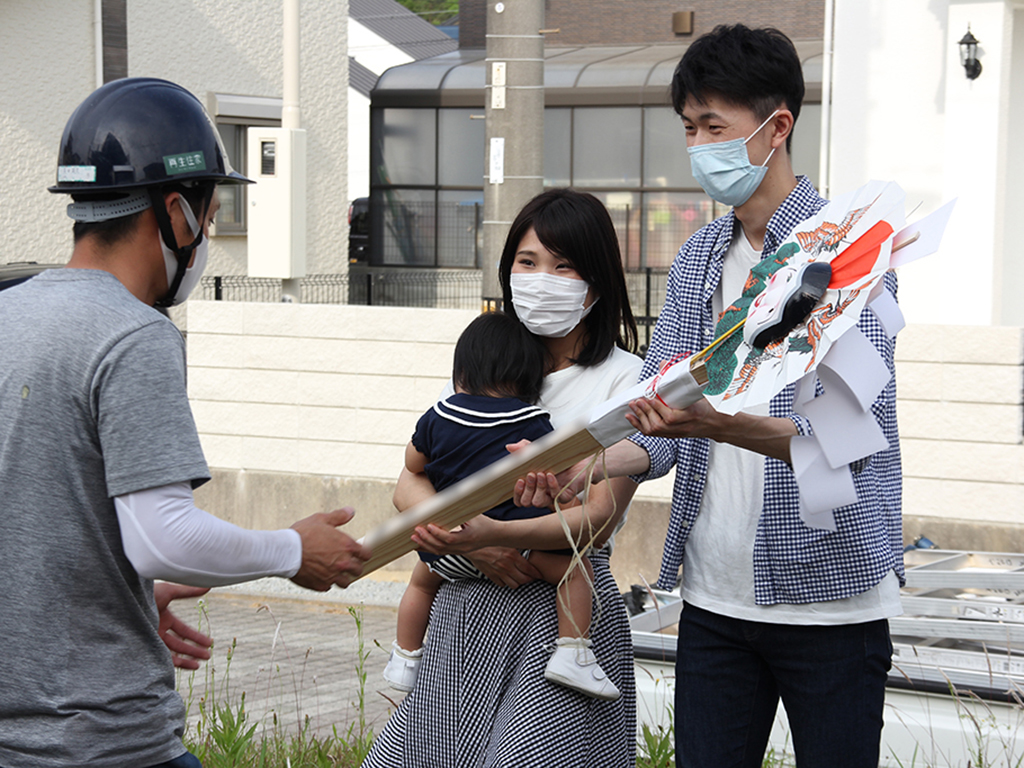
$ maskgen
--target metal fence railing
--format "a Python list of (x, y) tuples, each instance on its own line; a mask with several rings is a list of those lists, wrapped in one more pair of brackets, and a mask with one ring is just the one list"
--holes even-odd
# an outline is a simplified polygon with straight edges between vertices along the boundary
[[(347, 274), (308, 275), (299, 280), (302, 303), (455, 308), (478, 308), (481, 303), (481, 275), (479, 270), (384, 270)], [(279, 303), (283, 298), (281, 280), (241, 276), (203, 276), (195, 297), (205, 300)]]
[(426, 307), (456, 309), (477, 309), (481, 307), (482, 285), (481, 271), (477, 270), (428, 270), (387, 269), (350, 273), (349, 304), (387, 306)]
[[(338, 304), (468, 309), (479, 309), (482, 305), (482, 280), (480, 270), (401, 269), (373, 268), (345, 274), (309, 275), (300, 279), (301, 302), (311, 304)], [(646, 349), (665, 297), (667, 271), (649, 269), (627, 272), (626, 277), (631, 306), (639, 328), (641, 349)], [(204, 300), (276, 303), (282, 301), (281, 280), (240, 276), (208, 276), (203, 277), (195, 297)]]
[(638, 328), (641, 354), (645, 353), (648, 346), (661, 309), (664, 304), (667, 284), (667, 271), (648, 268), (641, 271), (627, 271), (626, 278), (630, 303)]

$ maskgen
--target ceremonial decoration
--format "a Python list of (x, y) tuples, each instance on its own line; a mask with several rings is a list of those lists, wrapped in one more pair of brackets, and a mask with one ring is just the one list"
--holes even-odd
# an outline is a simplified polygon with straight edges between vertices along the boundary
[(850, 464), (890, 447), (870, 408), (893, 375), (872, 343), (855, 327), (864, 311), (873, 312), (891, 339), (905, 325), (897, 303), (880, 283), (886, 271), (936, 251), (955, 200), (913, 225), (904, 227), (904, 194), (897, 184), (873, 181), (855, 191), (834, 200), (812, 218), (800, 224), (774, 254), (753, 266), (742, 294), (723, 313), (717, 325), (716, 339), (704, 358), (709, 380), (704, 395), (719, 412), (734, 414), (748, 407), (767, 402), (789, 384), (796, 384), (793, 410), (810, 421), (814, 434), (792, 438), (789, 458), (799, 487), (802, 520), (810, 527), (835, 530), (834, 509), (857, 502)]
[(749, 332), (730, 334), (706, 359), (709, 381), (705, 395), (718, 411), (733, 415), (749, 405), (767, 402), (785, 387), (813, 371), (835, 340), (856, 323), (872, 290), (889, 267), (893, 234), (904, 226), (904, 193), (895, 183), (872, 182), (858, 190), (833, 201), (811, 219), (800, 224), (771, 258), (764, 259), (752, 269), (741, 296), (726, 309), (715, 328), (719, 336), (757, 310), (757, 300), (768, 298), (767, 307), (772, 308), (771, 283), (806, 272), (814, 264), (829, 264), (830, 271), (827, 289), (803, 320), (784, 336), (759, 347)]

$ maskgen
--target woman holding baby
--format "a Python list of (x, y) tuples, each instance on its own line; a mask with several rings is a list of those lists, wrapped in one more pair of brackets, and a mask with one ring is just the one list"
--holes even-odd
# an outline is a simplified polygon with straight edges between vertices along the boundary
[[(516, 768), (536, 766), (632, 768), (635, 763), (635, 693), (632, 651), (627, 615), (607, 562), (613, 533), (622, 523), (636, 484), (625, 478), (594, 484), (586, 504), (565, 509), (562, 514), (503, 521), (480, 516), (451, 534), (433, 526), (418, 529), (414, 540), (429, 553), (465, 555), (487, 579), (467, 578), (443, 582), (435, 598), (415, 686), (375, 741), (363, 768), (432, 767)], [(566, 188), (543, 192), (524, 207), (510, 229), (499, 267), (505, 311), (540, 339), (546, 351), (546, 371), (539, 401), (556, 429), (635, 383), (643, 362), (634, 353), (638, 335), (629, 304), (617, 237), (606, 209), (595, 197)], [(590, 647), (600, 666), (621, 693), (616, 700), (600, 700), (551, 682), (543, 677), (558, 633), (554, 589), (529, 562), (529, 550), (558, 550), (567, 547), (563, 519), (581, 551), (587, 551), (593, 574), (593, 620), (589, 629)], [(422, 476), (404, 471), (396, 489), (395, 506), (404, 510), (434, 491)]]

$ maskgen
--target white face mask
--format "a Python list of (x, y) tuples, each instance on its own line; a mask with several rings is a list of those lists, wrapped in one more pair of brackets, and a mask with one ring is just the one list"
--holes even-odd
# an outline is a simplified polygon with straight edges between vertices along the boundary
[(512, 301), (517, 317), (530, 332), (540, 337), (561, 338), (569, 334), (591, 311), (597, 299), (588, 307), (583, 306), (590, 286), (583, 280), (542, 273), (518, 274), (513, 272), (510, 276)]
[[(200, 280), (207, 263), (209, 248), (209, 239), (204, 235), (193, 252), (192, 266), (187, 269), (171, 302), (171, 306), (176, 306), (184, 302)], [(167, 276), (168, 286), (172, 285), (178, 269), (178, 259), (173, 250), (166, 244), (161, 234), (160, 242), (165, 261)], [(179, 196), (179, 204), (193, 235), (198, 235), (201, 229), (189, 205), (184, 198)]]

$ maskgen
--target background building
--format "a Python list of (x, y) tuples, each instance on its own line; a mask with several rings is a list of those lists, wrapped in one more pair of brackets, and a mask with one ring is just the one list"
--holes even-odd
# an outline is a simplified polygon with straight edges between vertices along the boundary
[[(158, 2), (154, 0), (76, 0), (8, 0), (0, 6), (0, 66), (6, 74), (0, 112), (0, 142), (9, 165), (0, 196), (5, 214), (0, 259), (64, 263), (70, 254), (70, 226), (63, 209), (45, 189), (54, 182), (56, 154), (64, 124), (74, 108), (101, 82), (124, 76), (157, 76), (176, 82), (193, 92), (204, 103), (218, 125), (234, 164), (244, 172), (244, 128), (249, 125), (279, 125), (282, 90), (282, 6), (280, 0), (211, 0), (207, 2)], [(343, 236), (348, 206), (346, 183), (339, 189), (337, 179), (347, 180), (347, 88), (337, 86), (348, 81), (347, 2), (305, 2), (301, 14), (301, 88), (303, 127), (307, 130), (310, 165), (308, 180), (308, 271), (313, 274), (344, 269), (347, 253)], [(246, 192), (240, 189), (222, 195), (223, 210), (210, 249), (209, 274), (244, 275), (246, 271)]]

